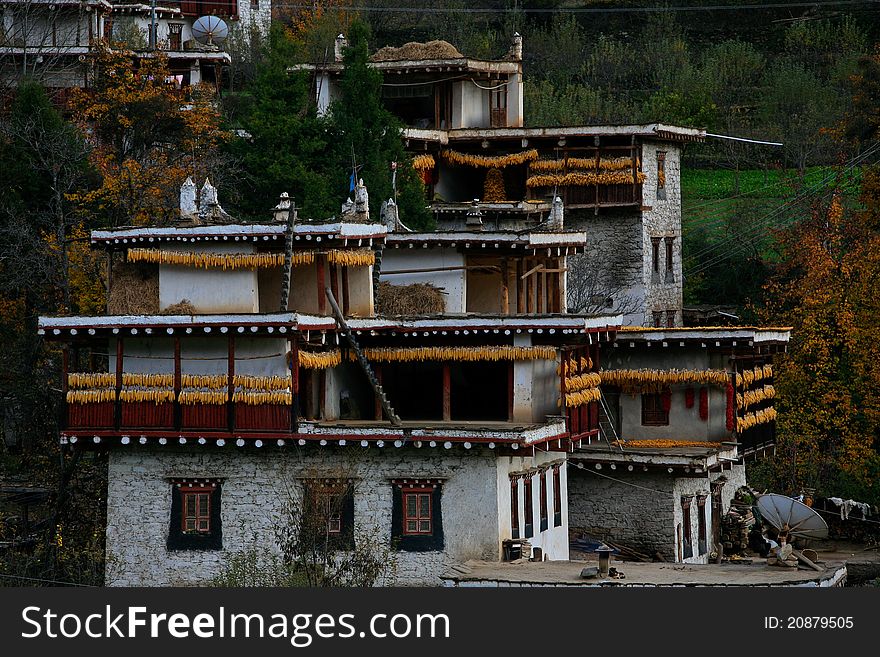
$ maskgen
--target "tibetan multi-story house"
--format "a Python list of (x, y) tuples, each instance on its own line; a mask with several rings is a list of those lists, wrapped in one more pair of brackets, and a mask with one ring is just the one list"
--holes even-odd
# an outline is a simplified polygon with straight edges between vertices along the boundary
[[(240, 223), (225, 213), (207, 182), (199, 195), (190, 180), (181, 190), (181, 221), (173, 225), (92, 232), (92, 246), (106, 251), (110, 274), (107, 316), (41, 318), (39, 332), (62, 345), (66, 402), (61, 441), (72, 448), (108, 449), (107, 541), (108, 583), (120, 585), (203, 583), (233, 554), (253, 547), (271, 553), (291, 496), (336, 500), (322, 520), (325, 531), (350, 541), (376, 540), (396, 553), (393, 583), (433, 585), (450, 565), (472, 559), (495, 561), (520, 554), (539, 560), (569, 559), (571, 539), (588, 535), (673, 561), (707, 562), (720, 545), (720, 519), (745, 477), (744, 458), (773, 448), (772, 357), (788, 343), (787, 329), (682, 327), (680, 158), (683, 143), (705, 138), (700, 130), (663, 125), (524, 128), (523, 124), (521, 42), (518, 37), (506, 60), (472, 61), (442, 42), (380, 50), (373, 63), (386, 76), (388, 105), (410, 125), (402, 135), (425, 182), (438, 230), (411, 232), (389, 198), (379, 218), (369, 216), (365, 186), (329, 222), (301, 219), (285, 194), (265, 223)], [(319, 111), (328, 111), (341, 62), (313, 66)]]
[(171, 74), (178, 85), (186, 86), (205, 82), (220, 85), (222, 69), (232, 62), (221, 41), (195, 39), (192, 26), (199, 17), (212, 17), (212, 27), (222, 20), (228, 29), (267, 31), (271, 13), (270, 0), (173, 0), (155, 3), (97, 0), (0, 0), (0, 75), (4, 82), (26, 77), (38, 78), (49, 88), (89, 87), (90, 59), (98, 42), (121, 44), (144, 58), (160, 53), (166, 57)]

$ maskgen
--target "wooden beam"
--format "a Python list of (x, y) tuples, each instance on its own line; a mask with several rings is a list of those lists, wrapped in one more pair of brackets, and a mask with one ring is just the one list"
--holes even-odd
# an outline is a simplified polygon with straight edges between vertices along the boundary
[(335, 299), (339, 299), (340, 297), (339, 293), (338, 268), (335, 264), (329, 264), (328, 268), (329, 270), (329, 274), (331, 291)]
[(175, 335), (174, 339), (174, 368), (173, 385), (174, 389), (173, 416), (173, 423), (176, 430), (181, 430), (182, 416), (179, 399), (179, 395), (181, 388), (181, 380), (182, 376), (181, 369), (181, 344), (179, 335)]
[(523, 276), (522, 278), (523, 263), (522, 259), (517, 259), (515, 267), (515, 277), (517, 288), (516, 313), (522, 315), (525, 311), (525, 290), (522, 282)]
[(325, 260), (325, 256), (318, 254), (315, 261), (316, 265), (317, 298), (318, 314), (322, 315), (326, 314), (326, 302), (325, 291), (326, 285)]
[(347, 315), (350, 314), (350, 293), (349, 284), (348, 267), (342, 267), (342, 306), (343, 314)]
[(116, 400), (114, 412), (115, 418), (114, 424), (117, 431), (121, 426), (121, 403), (119, 400), (119, 394), (122, 388), (123, 361), (124, 351), (124, 340), (121, 335), (117, 338), (116, 353), (116, 366), (115, 370), (116, 378)]
[(447, 421), (451, 420), (451, 372), (449, 363), (444, 363), (442, 370), (443, 381), (442, 386), (443, 402), (443, 407), (442, 411), (443, 415), (443, 420)]
[(500, 292), (501, 312), (504, 315), (509, 315), (509, 294), (508, 281), (509, 275), (508, 262), (508, 258), (502, 258), (501, 271), (501, 288)]
[(538, 264), (520, 276), (521, 280), (525, 279), (533, 274), (534, 274), (544, 269), (544, 264)]
[(227, 424), (230, 432), (235, 432), (235, 405), (233, 401), (235, 386), (234, 387), (235, 365), (235, 337), (229, 334), (228, 339), (227, 370)]
[(298, 354), (298, 340), (296, 336), (292, 336), (288, 338), (290, 358), (289, 366), (291, 375), (291, 397), (290, 422), (292, 431), (297, 432), (298, 428), (299, 404), (299, 377)]

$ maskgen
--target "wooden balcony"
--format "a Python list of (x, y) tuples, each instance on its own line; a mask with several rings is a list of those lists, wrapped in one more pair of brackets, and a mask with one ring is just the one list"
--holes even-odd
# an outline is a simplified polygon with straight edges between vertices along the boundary
[(292, 405), (272, 404), (253, 405), (238, 403), (189, 405), (176, 402), (123, 402), (118, 401), (67, 404), (66, 420), (61, 428), (66, 431), (112, 431), (165, 430), (183, 432), (208, 432), (237, 433), (258, 432), (291, 433), (297, 428)]

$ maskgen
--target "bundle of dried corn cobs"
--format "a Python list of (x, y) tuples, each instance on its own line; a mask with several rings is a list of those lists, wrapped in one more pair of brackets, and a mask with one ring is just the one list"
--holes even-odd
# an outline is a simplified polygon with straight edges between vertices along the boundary
[(746, 370), (741, 373), (736, 373), (736, 385), (738, 388), (749, 387), (753, 383), (763, 379), (772, 377), (773, 373), (772, 365), (768, 364), (763, 366), (757, 366), (751, 370)]
[(451, 150), (446, 150), (441, 152), (441, 157), (449, 163), (455, 165), (462, 165), (476, 167), (493, 168), (491, 167), (502, 168), (509, 166), (519, 165), (538, 159), (538, 152), (535, 148), (524, 152), (498, 156), (485, 156), (459, 152)]
[[(284, 264), (284, 253), (268, 253), (252, 254), (184, 252), (164, 251), (156, 249), (135, 248), (129, 250), (127, 256), (128, 262), (136, 263), (141, 262), (165, 265), (175, 265), (202, 268), (219, 268), (225, 270), (250, 269), (280, 266)], [(314, 261), (314, 254), (310, 252), (293, 253), (293, 264), (307, 264)]]
[(602, 384), (637, 388), (642, 386), (651, 388), (682, 384), (696, 384), (703, 385), (710, 384), (726, 386), (729, 382), (729, 374), (724, 370), (655, 370), (643, 369), (641, 370), (603, 370), (601, 374)]
[(432, 170), (435, 166), (435, 160), (433, 156), (429, 154), (423, 154), (413, 157), (412, 164), (413, 168), (418, 171), (427, 171)]
[(736, 427), (737, 432), (741, 433), (757, 425), (771, 422), (775, 420), (777, 416), (776, 410), (772, 407), (748, 413), (741, 418), (737, 418)]

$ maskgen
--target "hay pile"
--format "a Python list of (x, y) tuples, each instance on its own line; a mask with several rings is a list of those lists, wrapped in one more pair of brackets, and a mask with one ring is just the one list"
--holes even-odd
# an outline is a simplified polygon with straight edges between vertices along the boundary
[(195, 307), (188, 299), (184, 299), (177, 303), (170, 305), (160, 312), (159, 314), (166, 315), (195, 315), (197, 312)]
[(110, 292), (108, 299), (108, 315), (142, 315), (157, 314), (159, 310), (159, 278), (158, 265), (119, 262), (114, 264), (112, 271)]
[(463, 58), (462, 54), (449, 42), (441, 40), (434, 40), (426, 43), (409, 42), (400, 47), (386, 46), (374, 53), (370, 59), (374, 62), (414, 60), (457, 59)]
[(378, 313), (386, 315), (423, 315), (442, 314), (445, 310), (444, 292), (439, 288), (429, 283), (420, 283), (405, 285), (395, 285), (385, 282), (381, 282), (378, 287), (376, 302)]

